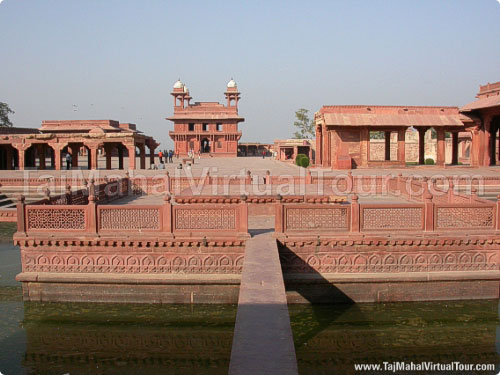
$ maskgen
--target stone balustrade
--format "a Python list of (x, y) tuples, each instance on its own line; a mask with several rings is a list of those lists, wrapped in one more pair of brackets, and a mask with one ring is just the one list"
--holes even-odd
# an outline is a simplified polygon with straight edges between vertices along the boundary
[(428, 191), (423, 203), (358, 204), (358, 196), (353, 195), (351, 203), (291, 203), (290, 200), (277, 202), (275, 209), (275, 232), (286, 235), (295, 235), (328, 234), (341, 232), (346, 233), (382, 233), (392, 232), (395, 236), (403, 232), (426, 232), (459, 231), (468, 230), (493, 232), (500, 229), (500, 221), (498, 217), (500, 210), (500, 202), (495, 203), (477, 198), (473, 199), (459, 195), (457, 199), (452, 195), (447, 195), (445, 201), (434, 203), (432, 195)]

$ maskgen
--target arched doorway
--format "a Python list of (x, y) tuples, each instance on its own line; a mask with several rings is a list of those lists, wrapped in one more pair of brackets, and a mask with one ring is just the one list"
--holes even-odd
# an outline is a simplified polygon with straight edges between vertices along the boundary
[(8, 144), (0, 145), (0, 169), (4, 170), (8, 170), (17, 169), (19, 165), (18, 150)]
[(50, 168), (55, 168), (55, 154), (54, 150), (50, 145), (43, 143), (37, 143), (31, 145), (25, 152), (25, 167), (43, 170)]
[(201, 153), (210, 153), (210, 143), (208, 139), (207, 138), (203, 138), (201, 142)]
[(102, 148), (104, 156), (103, 161), (99, 160), (99, 167), (102, 167), (108, 170), (117, 168), (122, 170), (123, 168), (124, 145), (120, 142), (105, 142)]
[(438, 148), (437, 139), (437, 133), (436, 128), (432, 127), (427, 129), (424, 135), (424, 164), (429, 164), (433, 165), (437, 163), (437, 146)]

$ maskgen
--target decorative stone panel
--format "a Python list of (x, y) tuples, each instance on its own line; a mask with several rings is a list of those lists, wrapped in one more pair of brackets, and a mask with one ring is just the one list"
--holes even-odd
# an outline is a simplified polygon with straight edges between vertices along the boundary
[(423, 228), (423, 207), (379, 207), (375, 208), (362, 208), (362, 228), (363, 230), (408, 229), (413, 229), (417, 230)]
[(141, 229), (158, 230), (160, 229), (160, 208), (133, 208), (129, 207), (125, 208), (110, 208), (100, 207), (100, 229), (105, 230), (137, 230)]
[(237, 214), (236, 209), (225, 208), (215, 209), (189, 209), (179, 208), (175, 210), (175, 229), (186, 230), (199, 230), (203, 229), (218, 230), (232, 230), (236, 229), (236, 222)]
[(488, 207), (436, 207), (436, 229), (494, 229), (494, 206)]
[(63, 208), (55, 206), (51, 207), (43, 207), (45, 208), (37, 207), (27, 207), (26, 211), (27, 215), (26, 221), (28, 230), (86, 230), (86, 208)]
[(333, 207), (331, 208), (286, 208), (286, 229), (289, 230), (327, 229), (334, 230), (349, 230), (349, 222), (348, 207)]

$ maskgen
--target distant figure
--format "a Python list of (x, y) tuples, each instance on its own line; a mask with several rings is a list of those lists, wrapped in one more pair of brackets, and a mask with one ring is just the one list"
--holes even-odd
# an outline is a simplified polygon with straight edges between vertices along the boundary
[(199, 149), (198, 154), (198, 159), (201, 159), (201, 152)]
[(262, 153), (262, 157), (264, 160), (265, 156), (265, 150), (263, 150)]
[(173, 154), (174, 154), (173, 150), (170, 150), (168, 155), (169, 159), (169, 163), (173, 163)]
[(161, 151), (159, 151), (158, 155), (160, 163), (162, 163), (163, 156), (163, 152)]
[(71, 165), (72, 159), (70, 153), (67, 153), (66, 156), (66, 165), (68, 171), (71, 167)]

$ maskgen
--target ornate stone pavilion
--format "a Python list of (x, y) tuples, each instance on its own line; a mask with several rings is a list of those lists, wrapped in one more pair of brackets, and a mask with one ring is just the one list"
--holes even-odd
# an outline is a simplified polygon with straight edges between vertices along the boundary
[(146, 147), (148, 147), (151, 160), (153, 162), (155, 148), (159, 145), (152, 137), (143, 134), (137, 130), (135, 124), (126, 123), (110, 120), (72, 120), (68, 121), (43, 121), (40, 129), (12, 128), (0, 128), (0, 168), (5, 169), (18, 169), (33, 168), (44, 169), (51, 168), (60, 170), (66, 153), (72, 154), (72, 168), (79, 168), (78, 155), (87, 155), (87, 169), (98, 169), (98, 154), (105, 155), (105, 169), (111, 169), (111, 159), (114, 154), (118, 157), (118, 169), (123, 169), (124, 156), (129, 156), (129, 169), (136, 169), (135, 157), (137, 148), (140, 158), (140, 169), (146, 169)]
[(225, 95), (227, 102), (226, 106), (217, 102), (197, 102), (190, 104), (191, 97), (187, 86), (179, 80), (175, 83), (171, 94), (174, 98), (174, 115), (166, 119), (174, 122), (174, 131), (170, 131), (169, 134), (175, 145), (175, 153), (181, 156), (186, 156), (191, 151), (196, 154), (201, 153), (202, 156), (209, 156), (236, 157), (238, 150), (238, 142), (242, 134), (238, 129), (238, 123), (245, 120), (238, 115), (238, 103), (240, 96), (235, 80), (231, 79), (228, 83)]
[[(425, 140), (425, 132), (433, 128), (437, 135), (437, 153), (436, 164), (443, 167), (445, 163), (445, 136), (448, 132), (452, 139), (451, 164), (458, 164), (460, 132), (470, 132), (472, 141), (470, 163), (474, 167), (495, 165), (500, 163), (496, 150), (496, 141), (500, 127), (500, 82), (481, 86), (477, 100), (461, 108), (456, 107), (404, 106), (372, 106), (358, 105), (324, 106), (315, 114), (316, 134), (316, 165), (338, 169), (347, 169), (361, 167), (405, 166), (405, 131), (411, 127), (419, 132), (419, 164), (424, 164)], [(383, 132), (385, 141), (385, 157), (381, 160), (373, 160), (370, 156), (370, 132)], [(396, 157), (391, 157), (390, 146), (392, 132), (397, 134), (397, 150)]]
[(500, 146), (496, 149), (498, 143), (500, 124), (500, 82), (496, 82), (480, 86), (480, 91), (476, 96), (476, 100), (460, 108), (461, 113), (474, 120), (473, 125), (468, 129), (472, 135), (472, 145), (471, 156), (476, 165), (487, 166), (500, 164), (499, 156), (500, 150)]

